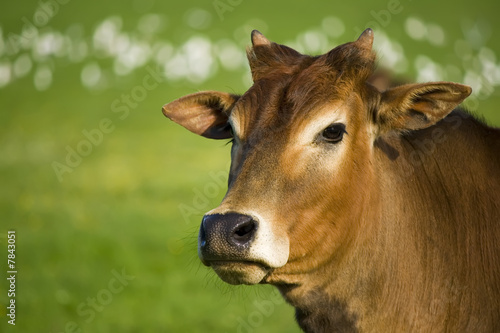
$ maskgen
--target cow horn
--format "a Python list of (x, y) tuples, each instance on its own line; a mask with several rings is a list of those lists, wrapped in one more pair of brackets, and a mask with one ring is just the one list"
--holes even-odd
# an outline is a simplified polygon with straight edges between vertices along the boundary
[(253, 30), (251, 34), (252, 45), (255, 47), (258, 46), (270, 46), (271, 44), (271, 42), (261, 33), (257, 30)]
[(372, 29), (371, 28), (367, 28), (359, 37), (356, 42), (356, 44), (360, 47), (371, 51), (373, 43), (374, 38), (374, 34)]

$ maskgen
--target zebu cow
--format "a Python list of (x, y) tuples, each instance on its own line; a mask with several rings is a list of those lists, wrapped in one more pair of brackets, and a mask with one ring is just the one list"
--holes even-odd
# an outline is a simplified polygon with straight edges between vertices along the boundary
[(288, 47), (270, 42), (256, 30), (252, 34), (253, 48), (247, 51), (254, 83), (242, 96), (210, 91), (185, 96), (164, 106), (165, 115), (194, 133), (213, 139), (233, 138), (228, 191), (221, 205), (205, 215), (200, 226), (198, 251), (201, 261), (214, 269), (221, 279), (232, 284), (272, 284), (278, 288), (286, 300), (296, 308), (296, 318), (303, 331), (315, 332), (500, 332), (500, 131), (487, 126), (460, 110), (453, 110), (472, 92), (468, 86), (445, 82), (410, 84), (388, 88), (374, 75), (373, 32), (368, 28), (356, 41), (339, 46), (321, 56), (305, 56)]

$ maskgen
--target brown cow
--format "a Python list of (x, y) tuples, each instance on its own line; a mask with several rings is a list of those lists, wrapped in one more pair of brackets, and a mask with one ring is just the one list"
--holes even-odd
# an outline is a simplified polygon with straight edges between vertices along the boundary
[(252, 34), (253, 48), (247, 51), (254, 83), (242, 96), (210, 91), (185, 96), (162, 107), (166, 116), (197, 134), (216, 139), (233, 138), (228, 191), (221, 205), (205, 215), (200, 228), (198, 250), (201, 261), (214, 269), (221, 279), (232, 284), (271, 284), (277, 287), (288, 302), (296, 308), (296, 318), (303, 331), (315, 332), (500, 332), (500, 131), (489, 127), (460, 110), (453, 110), (472, 92), (468, 86), (447, 82), (410, 84), (387, 88), (374, 73), (373, 32), (368, 28), (356, 41), (339, 46), (319, 57), (303, 55), (288, 47), (270, 42), (256, 30)]

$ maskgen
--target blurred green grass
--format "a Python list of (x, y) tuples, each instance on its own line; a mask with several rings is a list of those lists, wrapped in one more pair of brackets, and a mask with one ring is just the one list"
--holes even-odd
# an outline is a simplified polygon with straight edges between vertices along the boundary
[[(206, 140), (191, 134), (165, 119), (160, 111), (162, 105), (185, 94), (207, 89), (242, 92), (247, 88), (241, 79), (244, 73), (221, 70), (213, 77), (200, 83), (167, 80), (154, 89), (122, 121), (112, 110), (112, 102), (141, 83), (147, 71), (140, 67), (127, 76), (117, 77), (106, 90), (90, 90), (83, 87), (80, 78), (83, 64), (56, 59), (48, 64), (54, 68), (53, 81), (48, 90), (38, 91), (33, 87), (33, 74), (16, 80), (0, 89), (0, 259), (3, 278), (6, 270), (6, 231), (14, 229), (17, 236), (17, 314), (15, 327), (8, 325), (4, 305), (0, 309), (0, 331), (5, 332), (70, 332), (73, 325), (85, 332), (298, 332), (290, 305), (279, 303), (268, 313), (257, 305), (272, 299), (273, 289), (268, 286), (237, 287), (225, 285), (198, 262), (196, 250), (197, 228), (202, 215), (220, 202), (225, 189), (221, 187), (205, 201), (194, 202), (207, 185), (215, 183), (211, 174), (227, 170), (230, 149), (223, 142)], [(284, 1), (243, 1), (219, 18), (212, 2), (186, 1), (171, 3), (131, 0), (120, 2), (114, 0), (91, 4), (73, 1), (59, 7), (58, 12), (42, 30), (64, 30), (74, 23), (81, 24), (89, 37), (98, 23), (113, 15), (123, 18), (123, 30), (132, 31), (139, 17), (146, 13), (162, 13), (168, 18), (166, 27), (158, 36), (179, 46), (192, 36), (201, 34), (213, 40), (234, 39), (233, 32), (252, 19), (271, 40), (283, 43), (310, 29), (318, 27), (325, 16), (332, 15), (343, 19), (346, 32), (337, 41), (346, 42), (354, 38), (356, 27), (361, 28), (374, 19), (372, 12), (387, 9), (388, 1), (365, 1), (358, 4), (326, 1), (289, 3)], [(453, 64), (461, 69), (464, 62), (456, 52), (453, 41), (463, 39), (463, 21), (486, 22), (491, 35), (484, 45), (499, 55), (500, 41), (494, 36), (500, 27), (497, 18), (499, 6), (494, 0), (456, 6), (455, 2), (401, 1), (402, 11), (392, 17), (383, 29), (388, 36), (402, 44), (406, 55), (423, 54), (442, 64)], [(67, 145), (74, 149), (85, 138), (81, 131), (95, 129), (104, 117), (112, 120), (114, 128), (71, 173), (64, 173), (60, 183), (52, 167), (54, 161), (65, 163)], [(405, 22), (409, 16), (442, 25), (448, 42), (439, 47), (411, 39), (404, 31)], [(0, 13), (0, 24), (5, 38), (9, 32), (20, 33), (23, 24), (21, 18), (31, 16), (39, 4), (36, 0), (12, 4)], [(476, 111), (493, 124), (500, 125), (500, 116), (496, 109), (500, 99), (496, 90), (485, 99), (477, 98)], [(211, 14), (211, 26), (201, 31), (187, 25), (185, 14), (193, 8), (200, 8)], [(114, 275), (122, 270), (134, 278), (108, 301), (104, 296)], [(90, 320), (88, 301), (99, 296), (108, 303), (97, 309)], [(8, 303), (6, 279), (1, 280), (0, 305)], [(180, 209), (180, 205), (199, 206), (187, 219)], [(109, 59), (91, 58), (105, 68), (111, 67)], [(403, 75), (414, 79), (418, 73), (412, 65)], [(2, 61), (14, 61), (4, 55)]]

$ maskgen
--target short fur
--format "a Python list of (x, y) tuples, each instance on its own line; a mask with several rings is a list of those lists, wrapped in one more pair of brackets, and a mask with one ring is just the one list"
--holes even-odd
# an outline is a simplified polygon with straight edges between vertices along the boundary
[[(269, 42), (262, 35), (253, 33), (254, 47), (247, 52), (255, 84), (242, 96), (225, 96), (223, 105), (232, 105), (211, 123), (219, 127), (230, 117), (239, 127), (233, 150), (228, 193), (218, 209), (237, 212), (244, 206), (273, 212), (273, 226), (290, 240), (290, 251), (287, 263), (282, 267), (271, 269), (261, 282), (275, 285), (295, 308), (298, 323), (307, 332), (500, 332), (500, 130), (486, 126), (461, 110), (451, 111), (470, 94), (470, 87), (444, 82), (408, 85), (389, 88), (374, 84), (374, 56), (371, 50), (372, 31), (367, 31), (356, 42), (344, 44), (321, 56), (305, 56), (285, 46)], [(298, 135), (306, 126), (325, 113), (341, 113), (346, 122), (346, 136), (338, 146), (319, 143), (297, 146)], [(184, 110), (173, 102), (164, 107), (165, 114), (173, 119)], [(211, 126), (208, 122), (198, 126), (178, 122), (196, 133)]]

